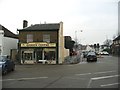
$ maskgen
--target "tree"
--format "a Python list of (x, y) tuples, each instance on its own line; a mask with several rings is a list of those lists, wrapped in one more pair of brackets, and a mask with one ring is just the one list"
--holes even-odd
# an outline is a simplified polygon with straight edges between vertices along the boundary
[(104, 44), (105, 45), (108, 47), (112, 44), (112, 40), (108, 39), (107, 39), (103, 42)]
[(111, 53), (112, 49), (111, 51), (110, 45), (114, 42), (112, 40), (108, 39), (107, 38), (104, 42), (104, 45), (108, 47), (102, 50), (104, 51), (108, 51), (106, 52)]

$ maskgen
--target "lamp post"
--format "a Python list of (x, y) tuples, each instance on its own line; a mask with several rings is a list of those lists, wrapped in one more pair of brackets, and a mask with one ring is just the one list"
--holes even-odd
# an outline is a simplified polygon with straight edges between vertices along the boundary
[[(77, 37), (77, 33), (78, 31), (76, 29), (75, 34), (75, 49), (77, 50), (78, 41)], [(82, 32), (82, 30), (79, 31)]]
[(77, 31), (75, 31), (75, 43), (77, 46)]

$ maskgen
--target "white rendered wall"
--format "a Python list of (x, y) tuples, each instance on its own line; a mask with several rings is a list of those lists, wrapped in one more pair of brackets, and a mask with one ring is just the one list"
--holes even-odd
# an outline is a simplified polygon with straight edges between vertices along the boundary
[(3, 45), (2, 43), (3, 47), (2, 45), (3, 50), (2, 55), (10, 55), (11, 48), (12, 49), (17, 49), (17, 42), (18, 40), (13, 38), (5, 37), (3, 37)]
[(17, 49), (17, 42), (18, 40), (13, 38), (5, 37), (3, 37), (3, 55), (10, 55), (10, 53), (11, 49)]
[(2, 46), (4, 45), (2, 45), (3, 41), (4, 31), (2, 30), (0, 30), (0, 55), (2, 55), (3, 50)]

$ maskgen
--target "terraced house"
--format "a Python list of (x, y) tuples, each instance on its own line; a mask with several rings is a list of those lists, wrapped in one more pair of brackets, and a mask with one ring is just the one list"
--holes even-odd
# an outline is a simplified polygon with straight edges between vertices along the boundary
[(37, 24), (29, 26), (29, 28), (27, 25), (28, 23), (25, 19), (23, 22), (23, 29), (18, 29), (19, 33), (19, 42), (18, 46), (19, 56), (20, 58), (19, 59), (22, 65), (23, 64), (27, 64), (32, 63), (32, 64), (40, 62), (38, 61), (41, 60), (45, 60), (48, 62), (46, 63), (53, 64), (62, 64), (64, 60), (64, 45), (63, 28), (63, 22), (57, 23), (52, 23), (46, 24), (48, 23), (41, 24)]

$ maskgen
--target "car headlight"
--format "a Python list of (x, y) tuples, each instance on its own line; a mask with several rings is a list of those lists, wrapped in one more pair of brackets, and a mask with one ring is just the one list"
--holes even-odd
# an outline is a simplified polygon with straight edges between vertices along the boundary
[(2, 71), (2, 65), (0, 65), (0, 71)]
[(0, 67), (2, 67), (2, 64), (0, 64)]

